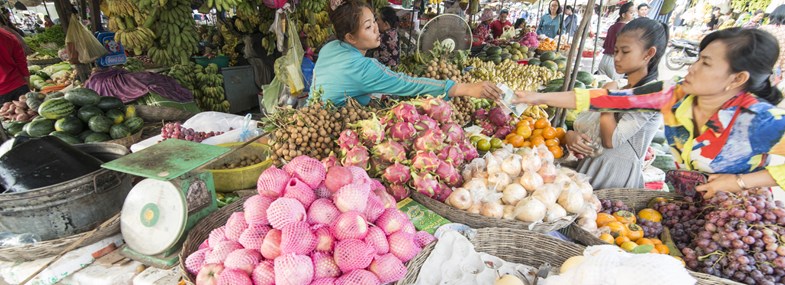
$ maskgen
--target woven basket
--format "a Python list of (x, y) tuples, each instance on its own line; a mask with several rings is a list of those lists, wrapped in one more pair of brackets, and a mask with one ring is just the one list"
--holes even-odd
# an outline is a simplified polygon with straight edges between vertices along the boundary
[(450, 221), (465, 224), (475, 229), (484, 228), (505, 228), (527, 230), (543, 233), (554, 231), (567, 227), (576, 219), (577, 215), (571, 215), (568, 219), (564, 219), (554, 222), (549, 222), (537, 223), (529, 230), (530, 223), (514, 220), (510, 220), (491, 218), (457, 209), (439, 201), (426, 196), (417, 192), (412, 192), (411, 198), (431, 210)]
[[(471, 241), (477, 251), (493, 255), (506, 261), (537, 267), (547, 262), (556, 269), (566, 260), (572, 256), (583, 255), (584, 247), (579, 245), (560, 240), (544, 234), (519, 229), (501, 228), (484, 228), (477, 230), (477, 235)], [(414, 258), (407, 263), (408, 272), (404, 278), (395, 284), (400, 285), (415, 284), (421, 268), (435, 247), (435, 242), (427, 246)]]
[(199, 223), (189, 231), (186, 239), (183, 245), (179, 256), (180, 262), (180, 271), (187, 284), (195, 284), (196, 277), (189, 273), (185, 267), (185, 260), (189, 255), (198, 250), (199, 245), (208, 238), (211, 231), (225, 225), (232, 213), (244, 210), (243, 209), (243, 204), (250, 196), (241, 196), (238, 200), (231, 204), (225, 206), (217, 211), (212, 213), (198, 222)]
[[(635, 212), (642, 209), (646, 208), (650, 200), (657, 197), (662, 197), (671, 199), (680, 197), (675, 193), (649, 190), (645, 189), (635, 189), (614, 188), (598, 190), (594, 192), (599, 199), (621, 200)], [(598, 245), (607, 244), (596, 236), (588, 232), (573, 222), (569, 227), (563, 228), (560, 232), (583, 245)], [(702, 285), (729, 284), (743, 284), (707, 274), (689, 271), (692, 276), (698, 280), (697, 284)]]
[(193, 113), (175, 108), (155, 106), (143, 105), (135, 105), (136, 112), (137, 116), (143, 119), (147, 122), (174, 121), (184, 121), (194, 115)]
[(43, 59), (33, 60), (29, 60), (26, 62), (30, 65), (41, 65), (41, 66), (57, 64), (63, 61), (59, 58), (53, 58), (51, 59)]
[(114, 140), (106, 141), (106, 143), (112, 143), (121, 145), (127, 148), (129, 148), (134, 144), (140, 141), (142, 136), (142, 132), (141, 130), (136, 133), (126, 137)]
[[(22, 261), (30, 261), (48, 257), (54, 256), (60, 253), (70, 245), (89, 233), (90, 231), (58, 239), (39, 242), (34, 244), (14, 247), (0, 248), (0, 260), (13, 262)], [(85, 246), (100, 241), (100, 240), (120, 232), (120, 219), (115, 219), (111, 224), (97, 231), (90, 237), (84, 240), (81, 246)]]

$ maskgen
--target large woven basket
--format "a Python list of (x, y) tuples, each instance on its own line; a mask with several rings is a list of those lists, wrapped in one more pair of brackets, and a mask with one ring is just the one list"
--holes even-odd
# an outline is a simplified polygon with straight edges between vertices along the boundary
[(135, 105), (136, 112), (137, 116), (143, 119), (147, 122), (174, 121), (184, 121), (194, 115), (193, 113), (175, 108), (155, 106), (143, 105)]
[(251, 195), (243, 196), (235, 202), (224, 207), (212, 213), (198, 222), (198, 224), (189, 231), (179, 256), (180, 262), (180, 271), (183, 276), (187, 284), (195, 284), (196, 277), (189, 273), (185, 267), (185, 260), (189, 255), (198, 250), (199, 245), (208, 238), (211, 231), (225, 225), (232, 213), (244, 210), (243, 209), (243, 204)]
[[(657, 197), (671, 198), (679, 198), (678, 194), (671, 192), (666, 192), (643, 189), (634, 189), (614, 188), (612, 189), (606, 189), (598, 190), (594, 192), (599, 199), (620, 200), (622, 201), (633, 210), (637, 211), (646, 208), (650, 200)], [(559, 231), (583, 245), (598, 245), (607, 244), (596, 236), (586, 231), (573, 222), (570, 226)], [(690, 274), (698, 280), (697, 284), (704, 285), (727, 284), (743, 284), (707, 274), (690, 271)]]
[[(547, 262), (556, 268), (560, 267), (562, 263), (572, 256), (583, 255), (584, 247), (576, 244), (560, 240), (544, 234), (519, 229), (501, 228), (484, 228), (477, 230), (477, 234), (471, 241), (477, 251), (493, 255), (507, 261), (537, 267)], [(415, 284), (421, 268), (435, 247), (435, 242), (427, 246), (414, 258), (407, 263), (408, 272), (404, 278), (395, 284), (399, 285)]]
[(549, 222), (537, 223), (530, 229), (531, 223), (524, 222), (516, 220), (510, 220), (491, 218), (457, 209), (439, 201), (426, 196), (417, 192), (412, 192), (411, 198), (421, 204), (450, 221), (465, 224), (475, 229), (484, 228), (505, 228), (527, 230), (543, 233), (554, 231), (567, 227), (575, 220), (576, 215), (569, 216), (569, 219), (564, 219), (554, 222)]
[[(87, 232), (78, 234), (62, 238), (35, 243), (35, 244), (13, 247), (0, 248), (0, 260), (13, 262), (22, 261), (27, 261), (36, 260), (56, 255), (91, 231)], [(98, 230), (91, 236), (85, 239), (80, 246), (85, 246), (100, 241), (100, 240), (120, 232), (120, 219), (116, 219), (107, 226)]]

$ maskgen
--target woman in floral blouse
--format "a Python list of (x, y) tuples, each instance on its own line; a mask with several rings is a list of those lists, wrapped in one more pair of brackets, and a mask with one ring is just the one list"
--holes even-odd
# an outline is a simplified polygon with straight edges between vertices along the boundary
[(472, 45), (476, 47), (477, 46), (483, 46), (486, 42), (486, 40), (492, 39), (491, 35), (490, 24), (494, 17), (494, 12), (491, 10), (486, 8), (483, 12), (479, 18), (479, 24), (472, 32), (474, 39)]
[(769, 77), (779, 54), (779, 49), (775, 38), (765, 31), (734, 28), (711, 33), (701, 41), (699, 60), (691, 66), (685, 79), (674, 86), (660, 82), (632, 89), (619, 91), (577, 89), (573, 91), (547, 94), (517, 91), (517, 103), (541, 104), (583, 110), (627, 112), (638, 111), (659, 111), (664, 115), (665, 133), (675, 158), (682, 168), (710, 173), (709, 182), (700, 186), (695, 190), (708, 192), (704, 196), (711, 197), (717, 191), (736, 192), (749, 188), (780, 186), (785, 189), (785, 110), (772, 106), (782, 101), (782, 94), (770, 84)]
[(397, 27), (398, 29), (399, 19), (394, 9), (388, 6), (380, 8), (379, 13), (378, 28), (380, 32), (380, 46), (371, 52), (372, 57), (377, 59), (381, 63), (391, 68), (397, 67), (400, 59)]

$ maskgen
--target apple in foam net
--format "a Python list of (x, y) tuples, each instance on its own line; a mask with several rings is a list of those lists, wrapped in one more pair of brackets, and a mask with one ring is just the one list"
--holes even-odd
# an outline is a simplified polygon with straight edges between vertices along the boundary
[(206, 264), (201, 269), (196, 277), (196, 285), (218, 285), (218, 278), (221, 273), (224, 269), (224, 266), (221, 264)]

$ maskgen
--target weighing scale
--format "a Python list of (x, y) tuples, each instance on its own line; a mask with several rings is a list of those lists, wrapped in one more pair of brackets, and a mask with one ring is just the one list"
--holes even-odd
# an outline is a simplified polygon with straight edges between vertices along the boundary
[(216, 196), (212, 174), (197, 169), (229, 152), (230, 148), (221, 147), (175, 139), (169, 139), (142, 150), (103, 164), (104, 168), (145, 178), (134, 186), (126, 198), (121, 212), (120, 221), (121, 232), (126, 243), (121, 250), (122, 255), (151, 266), (167, 269), (173, 267), (178, 261), (178, 255), (187, 232), (200, 220), (217, 209)]

